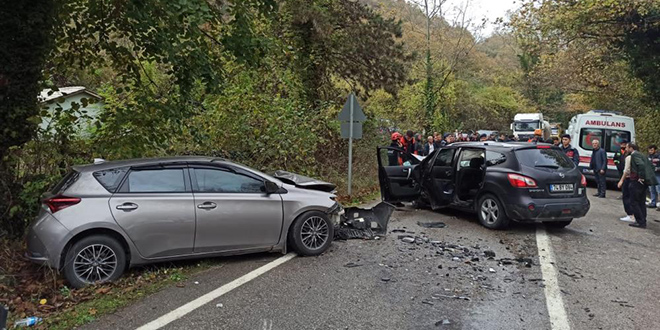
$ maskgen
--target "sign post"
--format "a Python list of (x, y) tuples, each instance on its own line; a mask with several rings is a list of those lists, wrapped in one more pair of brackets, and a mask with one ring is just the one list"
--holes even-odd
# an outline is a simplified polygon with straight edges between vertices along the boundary
[(362, 136), (362, 122), (366, 120), (366, 117), (359, 104), (356, 97), (353, 93), (350, 93), (346, 102), (342, 110), (339, 114), (337, 118), (341, 122), (341, 137), (349, 139), (348, 171), (348, 195), (352, 196), (352, 143), (353, 139), (360, 139)]

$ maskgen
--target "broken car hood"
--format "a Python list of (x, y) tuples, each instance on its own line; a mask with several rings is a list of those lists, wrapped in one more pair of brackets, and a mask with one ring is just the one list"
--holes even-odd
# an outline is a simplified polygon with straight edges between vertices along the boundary
[(316, 179), (293, 173), (287, 172), (288, 171), (277, 170), (272, 176), (288, 184), (294, 185), (299, 188), (317, 190), (332, 193), (335, 189), (337, 185), (330, 183), (322, 181)]

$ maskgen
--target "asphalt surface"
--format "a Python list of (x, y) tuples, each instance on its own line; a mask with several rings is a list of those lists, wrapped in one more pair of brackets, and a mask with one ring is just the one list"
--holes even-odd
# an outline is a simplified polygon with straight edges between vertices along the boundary
[[(474, 215), (450, 210), (435, 212), (404, 207), (393, 214), (386, 237), (373, 241), (354, 240), (334, 242), (330, 250), (319, 257), (295, 258), (167, 325), (166, 329), (523, 329), (551, 329), (535, 237), (537, 225), (515, 224), (506, 231), (493, 231), (480, 227)], [(609, 191), (607, 199), (592, 198), (592, 207), (587, 217), (576, 220), (564, 230), (549, 231), (559, 276), (558, 280), (571, 329), (657, 329), (660, 322), (660, 288), (657, 284), (660, 279), (660, 222), (660, 212), (649, 210), (648, 230), (633, 228), (618, 220), (623, 214), (617, 191)], [(185, 286), (167, 288), (83, 328), (88, 329), (135, 329), (281, 256), (277, 254), (258, 255), (222, 258), (222, 264), (185, 281)], [(419, 222), (443, 221), (446, 228), (422, 228)], [(418, 236), (418, 243), (405, 243), (398, 235)], [(391, 231), (402, 228), (406, 233)]]

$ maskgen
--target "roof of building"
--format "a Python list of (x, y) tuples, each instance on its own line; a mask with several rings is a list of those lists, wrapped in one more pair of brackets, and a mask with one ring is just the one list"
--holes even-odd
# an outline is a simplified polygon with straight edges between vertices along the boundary
[(57, 92), (49, 88), (42, 90), (38, 98), (40, 102), (47, 102), (65, 96), (72, 96), (77, 94), (84, 93), (89, 94), (90, 96), (100, 100), (102, 97), (95, 93), (90, 91), (83, 86), (70, 86), (66, 87), (59, 87)]

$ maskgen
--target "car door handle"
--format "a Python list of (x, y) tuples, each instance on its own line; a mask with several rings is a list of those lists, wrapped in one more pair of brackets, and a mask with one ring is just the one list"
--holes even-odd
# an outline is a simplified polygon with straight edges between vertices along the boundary
[(411, 176), (412, 169), (408, 168), (407, 169), (403, 169), (403, 172), (407, 172), (407, 176), (406, 179), (410, 179), (410, 174)]
[(126, 211), (130, 211), (134, 210), (138, 208), (138, 205), (133, 203), (123, 203), (125, 204), (118, 205), (117, 204), (116, 209)]
[(205, 202), (196, 206), (200, 209), (213, 209), (217, 207), (217, 204), (212, 202)]

